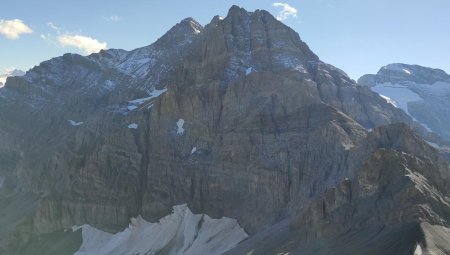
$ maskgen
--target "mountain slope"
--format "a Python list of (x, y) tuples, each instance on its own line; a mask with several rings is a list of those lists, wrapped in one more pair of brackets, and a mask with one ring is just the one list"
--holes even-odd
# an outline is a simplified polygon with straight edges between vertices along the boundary
[[(394, 221), (403, 232), (411, 224), (428, 223), (445, 227), (448, 216), (448, 166), (435, 150), (411, 132), (410, 127), (426, 137), (426, 130), (405, 113), (392, 105), (366, 87), (358, 86), (342, 71), (321, 61), (293, 31), (265, 11), (248, 12), (234, 5), (225, 18), (214, 17), (204, 28), (192, 19), (183, 20), (152, 45), (131, 51), (108, 50), (85, 57), (73, 54), (68, 54), (42, 63), (22, 77), (9, 78), (5, 87), (0, 90), (0, 157), (1, 162), (0, 174), (11, 189), (39, 194), (39, 202), (32, 217), (31, 232), (37, 235), (52, 233), (77, 225), (88, 224), (107, 232), (116, 232), (127, 226), (129, 219), (140, 215), (149, 222), (169, 214), (174, 205), (187, 203), (194, 213), (204, 213), (214, 218), (227, 217), (236, 219), (250, 236), (249, 243), (266, 230), (273, 238), (272, 225), (287, 222), (283, 229), (300, 233), (281, 241), (275, 249), (288, 252), (300, 247), (283, 242), (290, 239), (311, 246), (322, 237), (330, 243), (350, 229), (370, 235), (372, 230)], [(423, 218), (415, 205), (411, 213), (404, 207), (397, 209), (392, 217), (388, 212), (393, 204), (409, 204), (402, 199), (410, 189), (425, 191), (425, 195), (413, 192), (411, 203), (433, 203), (433, 217)], [(397, 185), (405, 174), (423, 176), (423, 189), (410, 184)], [(368, 212), (378, 196), (383, 206), (376, 209), (385, 214), (374, 220)], [(405, 249), (392, 254), (406, 254), (421, 237), (412, 236)], [(349, 206), (360, 208), (364, 214), (346, 217)], [(357, 186), (350, 193), (358, 199), (349, 204), (347, 183)], [(335, 197), (331, 206), (323, 203), (323, 196)], [(388, 171), (390, 165), (378, 165), (385, 161), (392, 162), (395, 171)], [(398, 122), (407, 124), (376, 128)], [(392, 220), (396, 214), (411, 216)], [(26, 245), (28, 239), (22, 238), (18, 245)], [(271, 253), (269, 248), (253, 254)], [(310, 232), (301, 232), (311, 223)], [(340, 190), (339, 194), (329, 194), (330, 190)], [(370, 225), (357, 224), (369, 219)], [(236, 255), (245, 248), (236, 247)], [(389, 196), (382, 192), (391, 189)], [(398, 193), (398, 200), (390, 199)]]

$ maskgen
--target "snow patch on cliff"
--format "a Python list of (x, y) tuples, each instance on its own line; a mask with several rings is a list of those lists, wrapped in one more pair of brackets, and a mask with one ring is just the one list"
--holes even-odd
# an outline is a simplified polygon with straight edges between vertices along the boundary
[(425, 140), (425, 142), (426, 142), (431, 146), (437, 149), (440, 149), (440, 146), (438, 144), (428, 141)]
[(411, 72), (410, 71), (406, 69), (402, 69), (403, 71), (404, 72), (409, 75), (411, 75)]
[(379, 94), (382, 98), (386, 100), (386, 102), (392, 105), (393, 105), (393, 106), (398, 108), (395, 101), (388, 97), (384, 95), (380, 94)]
[(83, 122), (79, 122), (72, 120), (68, 120), (69, 124), (73, 126), (79, 126), (85, 123)]
[(185, 130), (183, 127), (185, 122), (184, 119), (180, 118), (177, 122), (176, 124), (177, 126), (177, 134), (180, 135), (184, 134)]
[(248, 237), (245, 231), (241, 228), (236, 220), (228, 218), (212, 219), (208, 215), (200, 214), (193, 214), (189, 209), (186, 204), (173, 207), (173, 213), (161, 219), (155, 223), (149, 223), (140, 217), (132, 218), (129, 227), (121, 232), (114, 234), (104, 232), (88, 225), (83, 225), (79, 227), (72, 227), (73, 232), (82, 229), (82, 245), (75, 255), (110, 255), (119, 254), (123, 255), (134, 254), (158, 254), (163, 251), (165, 254), (182, 255), (195, 255), (202, 254), (217, 255), (222, 254), (234, 247), (240, 242)]
[(132, 123), (128, 125), (128, 128), (131, 129), (137, 129), (138, 128), (138, 124), (136, 123)]
[(129, 111), (135, 110), (136, 109), (140, 107), (140, 108), (144, 108), (145, 106), (148, 110), (149, 109), (153, 106), (153, 99), (158, 97), (164, 93), (167, 92), (167, 88), (162, 88), (164, 89), (158, 90), (156, 89), (150, 92), (148, 97), (136, 99), (129, 101), (128, 100), (128, 105), (127, 107)]
[(137, 104), (139, 105), (144, 103), (150, 100), (159, 96), (168, 90), (165, 88), (161, 90), (154, 90), (149, 93), (149, 97), (142, 98), (136, 99), (129, 101), (130, 104)]
[(110, 80), (106, 80), (104, 83), (104, 88), (108, 90), (113, 90), (115, 88), (116, 84)]
[(415, 249), (414, 254), (415, 255), (422, 255), (423, 254), (422, 249), (420, 244), (418, 244)]

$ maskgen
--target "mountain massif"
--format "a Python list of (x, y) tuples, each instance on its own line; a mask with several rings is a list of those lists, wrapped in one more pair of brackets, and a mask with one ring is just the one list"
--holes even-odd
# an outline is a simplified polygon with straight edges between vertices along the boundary
[[(43, 62), (21, 77), (9, 77), (5, 87), (0, 89), (0, 254), (195, 254), (195, 251), (209, 251), (208, 254), (450, 254), (450, 163), (429, 143), (444, 144), (444, 140), (366, 86), (360, 86), (341, 70), (321, 61), (300, 38), (298, 34), (263, 10), (249, 12), (234, 5), (224, 18), (216, 16), (204, 27), (191, 18), (181, 21), (154, 43), (131, 51), (109, 49), (87, 56), (68, 54)], [(124, 253), (124, 247), (108, 251), (102, 243), (118, 239), (125, 244), (134, 229), (142, 242), (153, 236), (167, 241), (164, 246), (135, 245), (139, 247)], [(228, 238), (226, 249), (206, 246), (213, 237)], [(160, 226), (169, 226), (170, 230), (161, 230)]]

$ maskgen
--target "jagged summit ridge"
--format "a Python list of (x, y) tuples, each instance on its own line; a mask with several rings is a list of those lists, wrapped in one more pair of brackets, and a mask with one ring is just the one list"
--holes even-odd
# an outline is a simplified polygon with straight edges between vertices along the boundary
[[(187, 55), (198, 55), (208, 53), (220, 56), (226, 53), (228, 59), (227, 68), (223, 75), (223, 83), (228, 83), (235, 80), (243, 74), (257, 71), (272, 70), (293, 69), (306, 73), (308, 68), (324, 68), (325, 66), (301, 39), (297, 33), (276, 19), (268, 11), (258, 10), (249, 13), (244, 9), (233, 5), (224, 19), (216, 18), (206, 26), (207, 33), (204, 33), (205, 29), (198, 22), (191, 18), (186, 18), (174, 26), (153, 44), (130, 51), (115, 49), (104, 50), (86, 57), (87, 59), (96, 61), (101, 69), (112, 69), (139, 82), (146, 81), (147, 85), (138, 87), (148, 91), (152, 89), (160, 83), (160, 77), (165, 73), (175, 70), (175, 66), (180, 64), (180, 59)], [(49, 77), (60, 83), (65, 77)], [(56, 58), (51, 61), (61, 66), (61, 61)], [(325, 69), (339, 70), (330, 65)], [(31, 79), (36, 75), (30, 74), (27, 80)], [(347, 79), (345, 72), (339, 71)], [(195, 53), (190, 54), (188, 47)], [(147, 75), (153, 73), (152, 78)], [(93, 64), (88, 64), (90, 69)], [(198, 42), (193, 44), (193, 40)], [(86, 64), (90, 61), (84, 61)]]
[(210, 64), (223, 66), (226, 65), (225, 74), (220, 74), (224, 86), (238, 79), (253, 72), (258, 72), (291, 69), (306, 73), (309, 66), (318, 65), (324, 65), (319, 59), (300, 38), (298, 34), (272, 16), (269, 12), (261, 10), (257, 10), (253, 12), (249, 12), (244, 9), (237, 6), (232, 6), (226, 17), (222, 18), (218, 16), (214, 17), (210, 23), (205, 26), (205, 30), (201, 39), (201, 45), (192, 51), (194, 56), (205, 55), (205, 59), (213, 59), (213, 55), (219, 62)]
[(192, 18), (186, 18), (174, 26), (153, 44), (157, 47), (161, 47), (163, 48), (168, 46), (166, 45), (173, 45), (176, 47), (179, 45), (190, 43), (194, 37), (202, 32), (203, 28), (197, 21)]

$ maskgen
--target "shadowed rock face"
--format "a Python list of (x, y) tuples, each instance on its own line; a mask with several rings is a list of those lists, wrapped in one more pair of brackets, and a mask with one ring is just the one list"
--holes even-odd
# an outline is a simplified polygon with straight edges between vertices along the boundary
[(412, 254), (419, 243), (424, 254), (448, 254), (450, 247), (448, 243), (449, 230), (447, 220), (450, 215), (450, 200), (448, 196), (449, 184), (449, 167), (447, 162), (437, 156), (435, 149), (421, 141), (403, 125), (393, 125), (375, 129), (363, 144), (350, 152), (358, 155), (369, 153), (369, 157), (363, 163), (356, 172), (356, 176), (339, 182), (335, 186), (327, 188), (323, 194), (316, 197), (309, 207), (292, 220), (273, 225), (273, 231), (263, 231), (253, 236), (225, 254), (286, 254)]
[[(86, 57), (70, 54), (44, 62), (31, 70), (23, 77), (9, 78), (5, 88), (0, 89), (0, 160), (9, 159), (8, 167), (0, 167), (1, 175), (18, 190), (43, 194), (32, 219), (34, 233), (49, 233), (76, 225), (89, 224), (104, 230), (118, 230), (127, 225), (129, 219), (140, 214), (151, 222), (169, 213), (173, 205), (187, 203), (196, 213), (201, 212), (216, 218), (223, 216), (237, 219), (247, 232), (256, 238), (267, 227), (283, 220), (288, 222), (283, 229), (294, 243), (310, 245), (322, 238), (331, 244), (336, 237), (351, 230), (369, 234), (384, 224), (398, 224), (389, 234), (408, 228), (409, 224), (424, 222), (445, 226), (447, 218), (448, 164), (439, 157), (436, 151), (410, 132), (409, 126), (425, 135), (425, 131), (408, 116), (365, 87), (358, 86), (340, 70), (319, 60), (293, 30), (279, 22), (266, 11), (248, 12), (234, 5), (224, 19), (216, 17), (204, 28), (192, 19), (183, 20), (152, 45), (131, 51), (107, 50)], [(287, 252), (301, 247), (281, 242), (274, 249)], [(406, 250), (424, 238), (411, 235)], [(387, 214), (394, 204), (411, 205), (411, 211), (405, 206)], [(372, 130), (367, 129), (398, 122), (408, 123)], [(376, 209), (385, 214), (377, 218), (370, 213)], [(361, 214), (352, 214), (353, 207), (361, 208)], [(430, 204), (430, 209), (420, 210), (422, 204)], [(370, 206), (378, 203), (384, 205), (374, 209)], [(386, 195), (386, 187), (393, 189)], [(370, 220), (367, 225), (358, 223)]]

